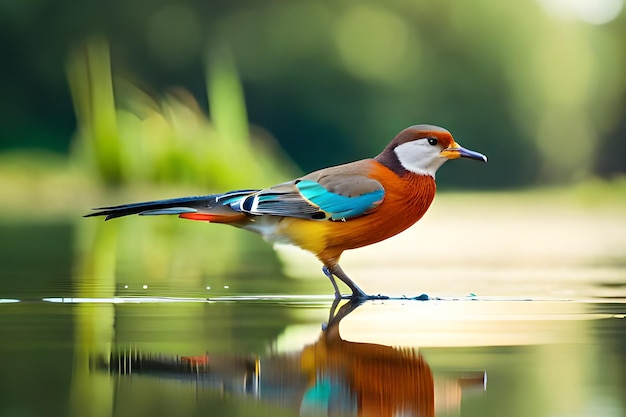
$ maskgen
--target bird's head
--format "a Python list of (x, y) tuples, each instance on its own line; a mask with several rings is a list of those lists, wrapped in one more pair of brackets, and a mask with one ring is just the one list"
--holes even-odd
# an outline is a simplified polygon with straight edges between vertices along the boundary
[(487, 156), (461, 147), (453, 138), (449, 131), (441, 127), (430, 125), (416, 125), (405, 129), (398, 134), (376, 159), (379, 162), (397, 172), (412, 172), (417, 174), (435, 176), (436, 171), (449, 159), (467, 158), (487, 162)]

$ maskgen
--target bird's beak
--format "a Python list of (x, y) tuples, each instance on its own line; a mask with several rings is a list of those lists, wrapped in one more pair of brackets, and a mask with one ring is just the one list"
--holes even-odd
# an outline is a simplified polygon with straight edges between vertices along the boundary
[(487, 157), (481, 153), (470, 150), (462, 147), (455, 142), (453, 145), (445, 149), (440, 152), (440, 156), (450, 159), (466, 158), (471, 159), (478, 160), (483, 162), (487, 162)]

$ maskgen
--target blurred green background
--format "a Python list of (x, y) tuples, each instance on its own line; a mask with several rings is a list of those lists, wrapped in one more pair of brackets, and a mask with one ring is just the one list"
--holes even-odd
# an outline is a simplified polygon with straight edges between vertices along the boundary
[[(508, 2), (448, 0), (444, 1), (276, 1), (256, 2), (112, 0), (83, 2), (75, 0), (43, 1), (0, 1), (0, 43), (4, 57), (0, 72), (1, 162), (0, 175), (18, 177), (16, 171), (62, 170), (68, 160), (83, 166), (68, 177), (55, 178), (62, 184), (73, 183), (81, 169), (88, 165), (87, 178), (98, 177), (102, 183), (117, 184), (136, 181), (186, 183), (206, 189), (230, 186), (261, 187), (313, 169), (375, 155), (401, 128), (418, 123), (433, 123), (449, 128), (462, 145), (486, 153), (490, 158), (488, 169), (478, 164), (448, 164), (438, 178), (449, 187), (496, 188), (581, 182), (596, 176), (612, 178), (626, 170), (626, 47), (626, 20), (622, 0), (524, 0)], [(252, 151), (244, 151), (251, 137)]]
[[(123, 219), (108, 223), (80, 217), (94, 206), (272, 185), (314, 169), (376, 155), (403, 127), (428, 122), (448, 128), (462, 145), (490, 156), (489, 164), (451, 162), (438, 173), (439, 190), (474, 190), (438, 196), (428, 216), (408, 232), (378, 245), (347, 253), (341, 263), (371, 293), (454, 295), (480, 294), (529, 298), (623, 300), (626, 278), (626, 116), (626, 17), (623, 0), (390, 0), (386, 1), (270, 0), (266, 1), (116, 0), (0, 0), (0, 275), (0, 301), (7, 301), (0, 320), (5, 338), (0, 386), (4, 408), (18, 410), (43, 404), (68, 416), (66, 391), (46, 402), (32, 402), (33, 397), (49, 398), (50, 386), (70, 389), (76, 403), (107, 409), (98, 400), (114, 402), (111, 380), (90, 374), (90, 355), (108, 354), (117, 341), (152, 351), (197, 354), (206, 351), (263, 351), (287, 325), (322, 321), (316, 314), (296, 308), (271, 312), (233, 304), (191, 304), (164, 309), (159, 306), (118, 307), (109, 303), (57, 307), (47, 303), (12, 303), (62, 297), (109, 300), (121, 296), (175, 296), (200, 298), (255, 294), (332, 294), (317, 262), (306, 264), (295, 255), (275, 253), (260, 237), (235, 229), (169, 218)], [(495, 384), (518, 398), (519, 416), (536, 405), (520, 387), (541, 387), (541, 396), (569, 406), (574, 391), (602, 399), (586, 375), (596, 373), (598, 358), (608, 352), (623, 358), (619, 336), (612, 342), (584, 354), (563, 372), (552, 372), (555, 352), (541, 360), (522, 358), (525, 380), (519, 380), (497, 348), (493, 357), (509, 384)], [(564, 395), (553, 395), (535, 379), (550, 374), (545, 384)], [(605, 398), (618, 398), (622, 385), (601, 383), (617, 392)], [(412, 316), (400, 312), (395, 323), (413, 322)], [(615, 359), (602, 362), (619, 371), (622, 362)], [(31, 381), (47, 382), (34, 395)]]

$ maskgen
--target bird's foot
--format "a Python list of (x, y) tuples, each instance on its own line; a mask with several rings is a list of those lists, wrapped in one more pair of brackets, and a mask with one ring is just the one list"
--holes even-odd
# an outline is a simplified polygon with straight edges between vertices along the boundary
[[(325, 264), (322, 269), (324, 273), (329, 279), (334, 288), (335, 294), (335, 300), (347, 299), (352, 300), (360, 300), (362, 301), (376, 299), (388, 299), (388, 296), (378, 295), (368, 295), (355, 283), (346, 275), (339, 265), (336, 264), (330, 267)], [(352, 292), (352, 295), (342, 295), (335, 280), (335, 276), (338, 278), (348, 286)]]
[(389, 296), (380, 294), (376, 295), (370, 295), (363, 292), (358, 293), (357, 291), (357, 293), (353, 293), (349, 295), (341, 295), (341, 299), (357, 300), (361, 301), (372, 300), (386, 300), (391, 298)]
[(390, 299), (390, 297), (386, 295), (379, 294), (377, 295), (368, 295), (367, 298), (369, 300), (385, 300)]
[[(339, 295), (338, 299), (336, 294), (336, 299), (353, 300), (363, 301), (372, 300), (406, 300), (425, 301), (434, 300), (429, 295), (424, 293), (417, 296), (409, 297), (405, 295), (398, 297), (391, 297), (387, 295), (379, 294), (375, 295), (371, 295), (361, 292), (357, 292), (347, 295)], [(437, 297), (433, 298), (437, 300)]]

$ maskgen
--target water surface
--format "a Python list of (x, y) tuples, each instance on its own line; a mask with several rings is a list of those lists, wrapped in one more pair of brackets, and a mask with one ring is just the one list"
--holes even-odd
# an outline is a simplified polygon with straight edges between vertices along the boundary
[[(405, 235), (396, 246), (381, 246), (378, 264), (370, 251), (347, 258), (347, 264), (368, 288), (391, 294), (395, 299), (333, 305), (330, 286), (322, 277), (317, 264), (291, 264), (253, 236), (235, 230), (199, 228), (189, 222), (7, 224), (0, 226), (1, 268), (0, 299), (0, 416), (407, 416), (626, 416), (626, 277), (616, 234), (604, 233), (606, 239), (584, 232), (591, 250), (578, 252), (578, 242), (567, 251), (530, 250), (506, 260), (472, 248), (472, 240), (457, 239), (454, 254), (461, 264), (448, 262), (452, 257), (439, 249), (423, 249), (421, 262), (412, 266), (407, 256), (407, 242), (419, 235)], [(403, 292), (408, 297), (428, 292), (431, 301), (402, 299)], [(605, 232), (604, 223), (593, 220), (591, 230)]]

